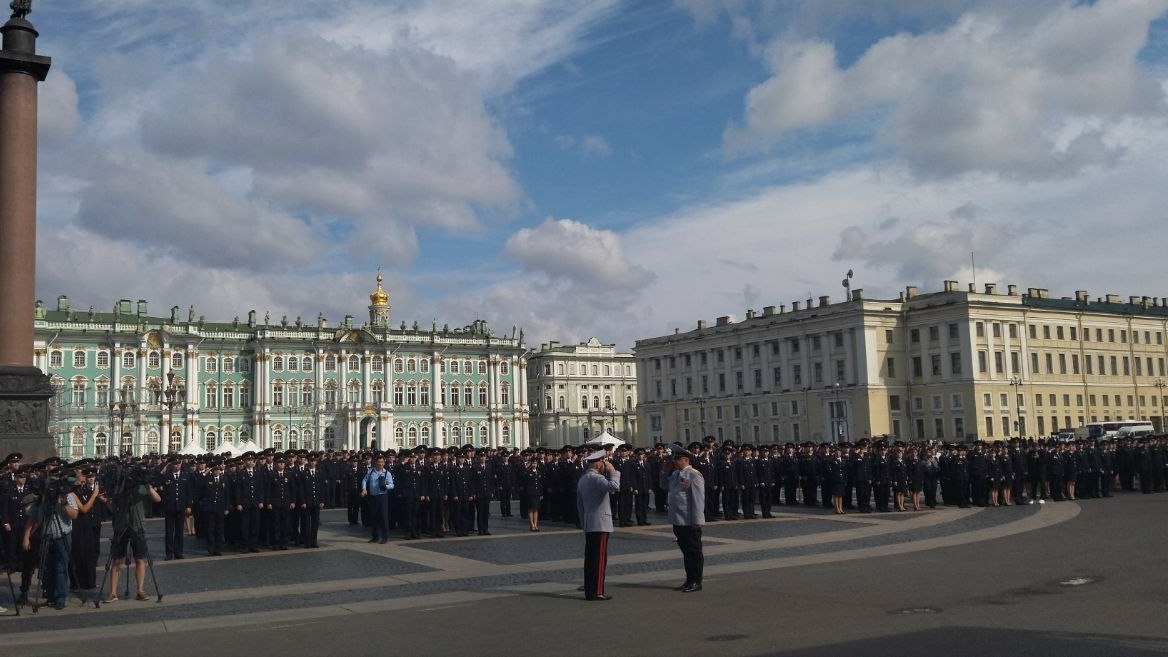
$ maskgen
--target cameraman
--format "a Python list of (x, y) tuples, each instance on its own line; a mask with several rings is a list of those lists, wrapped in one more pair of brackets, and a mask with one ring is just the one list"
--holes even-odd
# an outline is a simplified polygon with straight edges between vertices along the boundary
[[(69, 587), (68, 577), (72, 523), (79, 515), (80, 504), (72, 492), (55, 493), (52, 486), (48, 487), (42, 500), (33, 504), (28, 514), (22, 540), (22, 548), (27, 553), (31, 551), (33, 533), (40, 529), (44, 538), (44, 568), (41, 574), (43, 588), (51, 605), (58, 610), (64, 609)], [(49, 504), (53, 508), (43, 508)], [(44, 527), (38, 527), (43, 522)]]
[(132, 550), (134, 558), (138, 600), (148, 600), (145, 588), (147, 546), (144, 534), (143, 522), (147, 511), (147, 504), (160, 503), (163, 499), (155, 487), (144, 483), (124, 482), (123, 486), (129, 487), (112, 500), (103, 492), (100, 498), (112, 513), (112, 524), (110, 588), (105, 602), (110, 603), (119, 600), (116, 594), (119, 576), (122, 565), (121, 558), (125, 553), (128, 545)]

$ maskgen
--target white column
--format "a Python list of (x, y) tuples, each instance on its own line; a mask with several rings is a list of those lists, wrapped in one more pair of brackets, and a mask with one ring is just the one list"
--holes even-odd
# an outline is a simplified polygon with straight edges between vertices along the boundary
[(197, 348), (191, 347), (186, 353), (187, 379), (186, 383), (187, 397), (184, 407), (184, 433), (183, 438), (184, 444), (192, 439), (193, 427), (187, 422), (188, 408), (193, 416), (201, 405), (202, 398), (199, 386), (199, 374), (201, 370), (201, 357)]
[[(431, 399), (434, 422), (431, 439), (433, 446), (444, 446), (443, 431), (446, 427), (444, 406), (441, 400), (442, 371), (443, 365), (442, 354), (434, 352), (431, 359), (431, 370), (432, 380)], [(439, 414), (443, 416), (439, 420)]]
[(362, 369), (362, 390), (361, 397), (363, 406), (370, 404), (372, 399), (370, 386), (371, 384), (371, 357), (369, 351), (365, 350), (361, 356), (360, 365)]

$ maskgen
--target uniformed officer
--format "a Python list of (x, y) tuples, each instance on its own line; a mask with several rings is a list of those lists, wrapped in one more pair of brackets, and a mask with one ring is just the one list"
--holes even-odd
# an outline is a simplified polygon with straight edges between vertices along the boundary
[(186, 532), (186, 517), (192, 513), (193, 485), (190, 475), (183, 470), (180, 459), (174, 457), (168, 461), (169, 470), (163, 478), (161, 494), (165, 524), (165, 559), (183, 559), (184, 536)]
[(302, 529), (300, 537), (301, 544), (308, 548), (319, 548), (318, 537), (321, 510), (325, 508), (328, 485), (327, 475), (319, 468), (321, 464), (316, 455), (312, 454), (308, 458), (307, 469), (302, 473), (297, 482), (298, 486), (296, 503), (300, 512)]
[(222, 463), (217, 462), (212, 465), (209, 475), (203, 479), (198, 495), (200, 512), (207, 545), (207, 551), (209, 556), (221, 556), (225, 538), (225, 522), (230, 512), (231, 504), (229, 483), (224, 476)]

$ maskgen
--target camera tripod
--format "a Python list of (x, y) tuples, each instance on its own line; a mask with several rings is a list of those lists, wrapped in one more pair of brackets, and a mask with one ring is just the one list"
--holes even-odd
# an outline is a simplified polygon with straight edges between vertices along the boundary
[[(62, 491), (58, 483), (47, 487), (38, 505), (38, 513), (35, 522), (36, 530), (39, 534), (37, 560), (37, 592), (31, 604), (32, 614), (38, 614), (41, 606), (41, 600), (45, 598), (46, 567), (48, 563), (50, 550), (63, 549), (64, 555), (57, 555), (57, 559), (64, 559), (68, 565), (64, 574), (66, 590), (71, 576), (76, 581), (76, 570), (71, 558), (71, 533), (66, 535), (57, 508), (63, 504), (67, 504), (67, 496), (74, 494), (68, 490)], [(56, 537), (49, 537), (49, 522), (55, 529)], [(19, 616), (19, 604), (16, 610)], [(56, 574), (53, 579), (62, 575)], [(10, 586), (11, 588), (11, 576), (9, 575)], [(62, 541), (59, 546), (56, 541)], [(55, 500), (50, 504), (50, 499)]]

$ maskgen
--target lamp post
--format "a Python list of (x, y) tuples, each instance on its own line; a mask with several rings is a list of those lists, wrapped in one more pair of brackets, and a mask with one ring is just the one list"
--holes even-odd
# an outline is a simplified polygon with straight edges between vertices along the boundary
[(616, 429), (615, 424), (615, 419), (616, 409), (610, 399), (606, 406), (605, 410), (609, 413), (611, 420), (611, 424), (612, 430), (615, 436)]
[(1168, 386), (1162, 378), (1157, 378), (1153, 385), (1158, 391), (1157, 395), (1161, 398), (1158, 401), (1161, 411), (1161, 420), (1159, 430), (1162, 434), (1165, 430), (1166, 424), (1165, 420), (1168, 415), (1168, 409), (1165, 409), (1164, 404), (1164, 388)]
[(1020, 388), (1023, 384), (1022, 379), (1015, 375), (1007, 383), (1015, 389), (1014, 398), (1015, 404), (1017, 408), (1017, 418), (1014, 423), (1014, 427), (1020, 438), (1023, 429), (1022, 406), (1019, 402), (1020, 398)]
[(700, 437), (704, 440), (706, 433), (706, 415), (705, 411), (706, 401), (705, 397), (699, 397), (697, 401), (699, 409), (699, 419), (702, 436)]
[[(164, 437), (167, 441), (168, 451), (174, 433), (173, 420), (173, 409), (175, 405), (182, 402), (185, 398), (185, 388), (176, 386), (174, 380), (175, 375), (173, 371), (168, 371), (166, 375), (167, 382), (167, 386), (163, 392), (162, 403), (167, 407), (167, 424), (170, 428), (170, 432)], [(160, 430), (160, 434), (164, 433)]]
[(839, 418), (840, 403), (839, 398), (841, 390), (841, 384), (837, 381), (832, 386), (834, 399), (831, 412), (833, 433), (833, 442), (840, 442), (843, 434), (843, 428)]
[(136, 414), (138, 406), (134, 399), (133, 390), (127, 385), (123, 385), (118, 392), (118, 401), (110, 403), (111, 425), (115, 417), (118, 421), (118, 447), (120, 456), (131, 441), (126, 439), (125, 422), (127, 414)]

